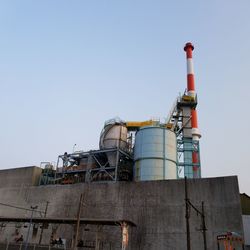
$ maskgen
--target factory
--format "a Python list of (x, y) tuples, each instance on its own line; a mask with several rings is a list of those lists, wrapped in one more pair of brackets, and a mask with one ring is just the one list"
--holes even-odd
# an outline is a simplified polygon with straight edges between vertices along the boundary
[(134, 250), (192, 250), (208, 249), (219, 250), (244, 249), (244, 237), (238, 180), (236, 176), (209, 178), (202, 178), (201, 158), (199, 141), (201, 136), (198, 126), (197, 104), (198, 100), (195, 86), (193, 60), (194, 45), (189, 42), (184, 46), (187, 68), (187, 86), (184, 92), (176, 98), (165, 122), (155, 119), (143, 121), (125, 121), (118, 117), (106, 121), (100, 134), (98, 150), (63, 152), (58, 157), (56, 164), (42, 161), (40, 167), (33, 166), (0, 171), (0, 249), (59, 249)]
[(43, 162), (45, 170), (40, 185), (55, 184), (71, 184), (81, 182), (122, 181), (143, 181), (173, 179), (177, 179), (181, 177), (194, 178), (201, 178), (199, 140), (201, 136), (198, 127), (196, 105), (197, 107), (197, 95), (195, 91), (193, 63), (192, 58), (192, 52), (194, 48), (191, 43), (187, 43), (184, 49), (187, 57), (187, 88), (183, 95), (178, 96), (175, 101), (173, 107), (170, 111), (165, 123), (161, 123), (159, 120), (135, 121), (124, 121), (119, 118), (111, 119), (105, 122), (104, 127), (101, 133), (99, 143), (99, 149), (86, 152), (80, 151), (74, 152), (70, 154), (66, 152), (58, 157), (55, 172), (51, 163)]

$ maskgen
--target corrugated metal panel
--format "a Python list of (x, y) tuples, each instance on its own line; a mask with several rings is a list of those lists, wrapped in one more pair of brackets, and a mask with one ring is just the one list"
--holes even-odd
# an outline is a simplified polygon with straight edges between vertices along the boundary
[(159, 127), (144, 127), (137, 132), (135, 140), (134, 156), (135, 162), (135, 178), (138, 180), (151, 180), (172, 179), (177, 179), (176, 159), (177, 155), (176, 150), (176, 137), (175, 133), (167, 129)]

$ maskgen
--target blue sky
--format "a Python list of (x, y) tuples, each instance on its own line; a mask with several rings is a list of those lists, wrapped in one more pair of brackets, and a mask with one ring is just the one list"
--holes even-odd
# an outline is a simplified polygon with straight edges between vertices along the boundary
[(2, 121), (0, 125), (0, 148), (1, 152), (0, 169), (32, 165), (39, 165), (41, 161), (56, 161), (58, 155), (66, 151), (71, 152), (73, 145), (77, 144), (76, 149), (87, 150), (97, 148), (100, 133), (105, 120), (118, 116), (125, 120), (144, 120), (154, 117), (163, 118), (167, 116), (174, 100), (179, 92), (183, 92), (186, 86), (186, 64), (183, 46), (188, 41), (192, 41), (195, 46), (194, 59), (196, 86), (199, 99), (199, 125), (203, 136), (201, 142), (202, 174), (205, 177), (231, 175), (238, 175), (241, 191), (250, 194), (249, 175), (249, 161), (247, 157), (250, 153), (249, 117), (250, 67), (250, 4), (249, 0), (173, 1), (122, 0), (90, 1), (45, 0), (41, 1), (11, 1), (0, 1), (0, 80), (1, 88), (0, 111)]

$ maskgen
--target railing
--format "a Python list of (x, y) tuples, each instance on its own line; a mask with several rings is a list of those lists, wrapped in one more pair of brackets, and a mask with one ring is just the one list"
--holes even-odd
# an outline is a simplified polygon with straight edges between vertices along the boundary
[[(50, 246), (52, 245), (44, 245), (32, 244), (28, 244), (27, 249), (28, 250), (62, 250), (72, 250), (69, 248), (67, 248), (62, 245)], [(0, 249), (3, 250), (25, 250), (25, 243), (18, 243), (20, 244), (15, 243), (11, 243), (7, 242), (8, 243), (0, 243)], [(81, 249), (80, 247), (79, 250)]]
[[(27, 249), (28, 250), (72, 250), (72, 248), (67, 248), (63, 245), (46, 245), (32, 244), (28, 244)], [(25, 250), (25, 246), (26, 247), (24, 242), (20, 243), (17, 243), (7, 242), (5, 243), (0, 243), (0, 250)], [(77, 250), (91, 250), (95, 249), (95, 242), (91, 241), (85, 241), (87, 242), (83, 242), (83, 247), (76, 247)], [(109, 243), (110, 248), (111, 250), (111, 243)], [(100, 249), (102, 249), (101, 247)]]
[(174, 101), (174, 102), (171, 109), (170, 110), (168, 115), (166, 119), (166, 124), (171, 122), (171, 119), (173, 115), (176, 110), (177, 104), (180, 99), (180, 96), (178, 96)]
[(104, 126), (105, 126), (117, 123), (126, 123), (118, 117), (113, 117), (115, 118), (110, 119), (106, 121), (105, 120)]

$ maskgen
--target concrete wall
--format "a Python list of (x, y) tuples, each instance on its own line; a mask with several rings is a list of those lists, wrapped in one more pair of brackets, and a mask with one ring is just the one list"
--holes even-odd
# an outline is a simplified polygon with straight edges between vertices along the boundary
[(240, 194), (241, 201), (242, 213), (244, 215), (250, 215), (250, 198), (247, 194), (243, 193), (244, 194)]
[(34, 166), (28, 166), (30, 167), (16, 168), (12, 169), (0, 170), (0, 188), (8, 187), (12, 187), (31, 186), (38, 185), (39, 183), (40, 176), (42, 172), (42, 169), (38, 167)]
[[(17, 187), (0, 187), (1, 202), (27, 207), (31, 205), (38, 205), (40, 210), (44, 210), (46, 205), (49, 200), (48, 217), (76, 217), (80, 195), (83, 192), (85, 205), (82, 210), (82, 217), (97, 219), (129, 219), (138, 225), (130, 231), (130, 237), (129, 250), (161, 250), (165, 249), (178, 250), (186, 250), (185, 204), (184, 199), (184, 180), (166, 180), (162, 181), (132, 182), (83, 184), (29, 187), (25, 186)], [(197, 179), (188, 181), (190, 199), (194, 205), (201, 209), (201, 201), (205, 201), (206, 221), (208, 230), (207, 234), (208, 250), (216, 250), (216, 236), (222, 232), (231, 231), (243, 234), (242, 218), (237, 176), (228, 177)], [(103, 249), (120, 249), (121, 235), (120, 228), (104, 226), (97, 235), (103, 243)], [(193, 210), (190, 214), (191, 242), (192, 249), (196, 250), (203, 249), (202, 235), (200, 231), (201, 220)], [(30, 216), (30, 212), (0, 206), (0, 216)], [(54, 225), (57, 230), (57, 236), (71, 240), (73, 226)], [(14, 239), (15, 226), (8, 225), (0, 230), (0, 241)], [(80, 238), (84, 239), (95, 240), (97, 227), (81, 227)], [(50, 238), (51, 228), (44, 230), (43, 243), (48, 242)], [(38, 243), (40, 228), (37, 235), (31, 240)], [(24, 235), (26, 229), (22, 227), (18, 230)]]
[(250, 215), (245, 215), (241, 216), (243, 217), (243, 224), (245, 239), (245, 244), (249, 246), (250, 248)]

